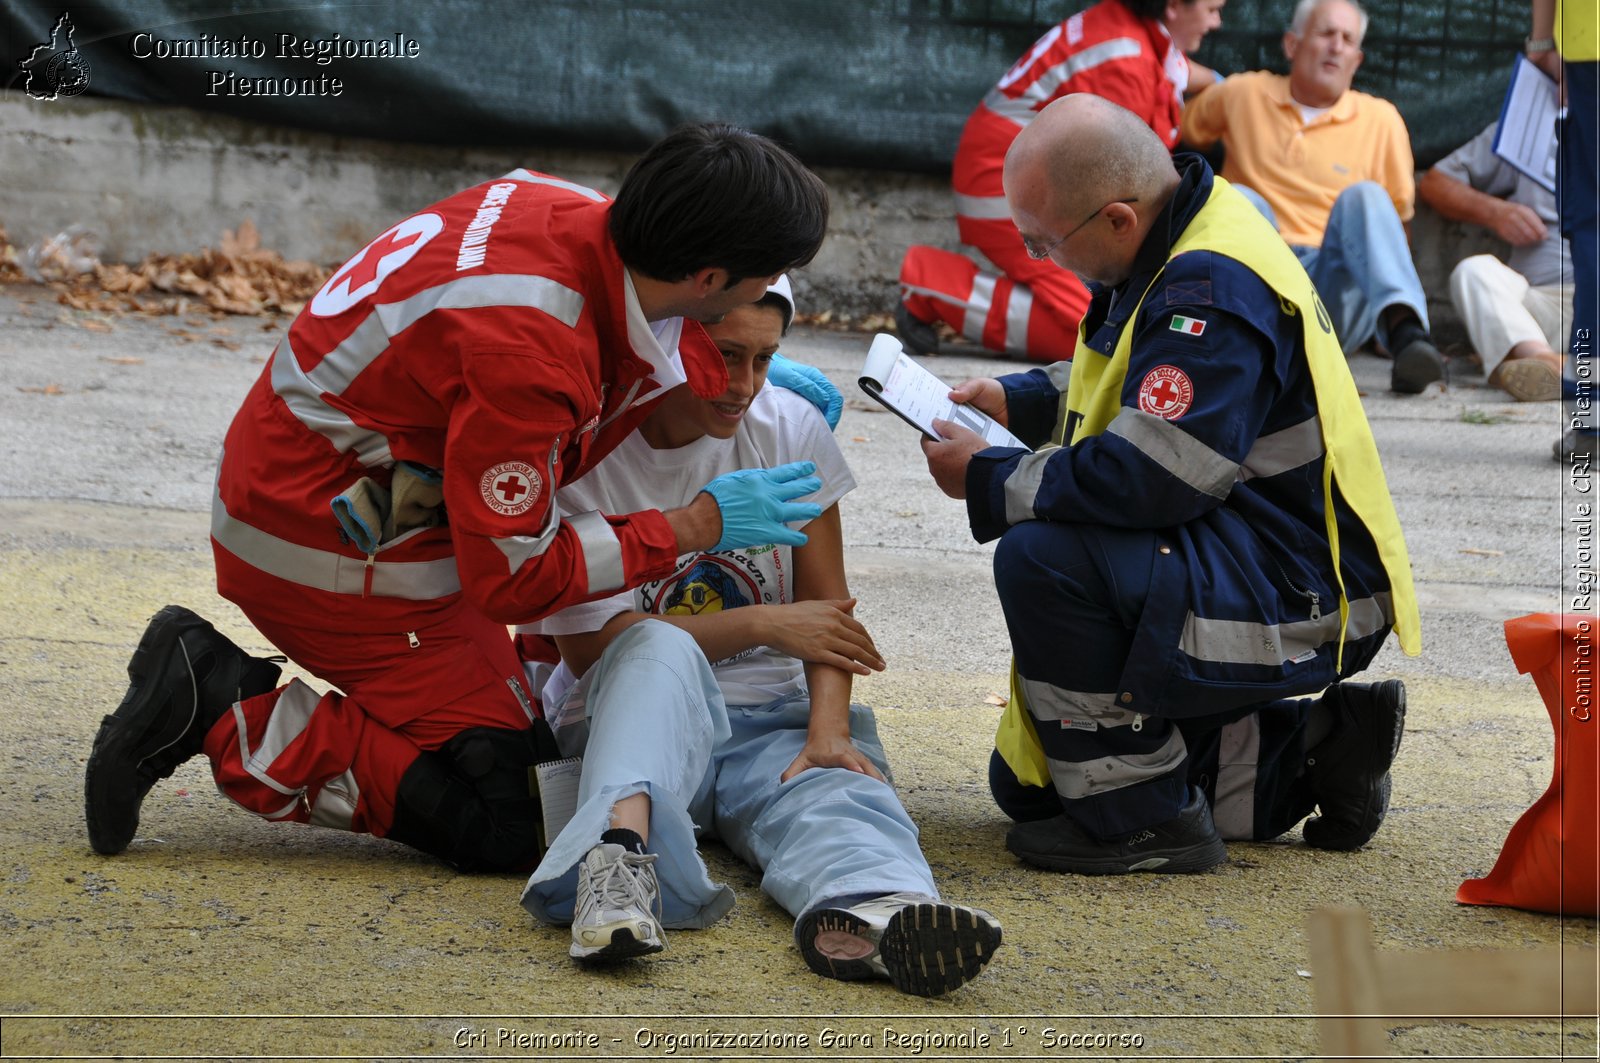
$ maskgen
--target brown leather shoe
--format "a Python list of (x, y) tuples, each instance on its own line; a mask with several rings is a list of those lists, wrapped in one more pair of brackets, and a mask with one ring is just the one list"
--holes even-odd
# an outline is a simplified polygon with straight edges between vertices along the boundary
[(1503, 390), (1517, 400), (1523, 402), (1552, 401), (1561, 397), (1562, 356), (1549, 351), (1522, 357), (1509, 358), (1502, 362), (1488, 378), (1488, 383)]

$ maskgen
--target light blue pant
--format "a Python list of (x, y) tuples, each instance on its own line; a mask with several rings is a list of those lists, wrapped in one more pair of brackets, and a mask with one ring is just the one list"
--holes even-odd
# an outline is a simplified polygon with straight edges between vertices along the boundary
[[(522, 904), (545, 923), (571, 923), (579, 862), (609, 825), (611, 809), (621, 798), (644, 791), (651, 795), (649, 852), (660, 854), (656, 866), (666, 927), (705, 927), (725, 915), (735, 900), (730, 888), (712, 882), (696, 848), (696, 832), (705, 830), (763, 873), (762, 890), (797, 918), (814, 907), (903, 891), (938, 897), (913, 824), (890, 785), (844, 769), (810, 769), (782, 784), (778, 779), (804, 747), (810, 704), (804, 693), (759, 706), (727, 708), (709, 666), (692, 638), (671, 625), (645, 620), (620, 635), (585, 677), (588, 716), (586, 749), (568, 749), (568, 743), (583, 746), (582, 724), (557, 734), (564, 754), (584, 756), (577, 813), (551, 846), (525, 888)], [(888, 768), (870, 709), (852, 704), (850, 718), (852, 741), (888, 777)]]
[[(1383, 310), (1398, 303), (1413, 309), (1425, 330), (1429, 327), (1426, 297), (1411, 256), (1405, 230), (1386, 191), (1378, 183), (1367, 181), (1348, 186), (1335, 201), (1320, 247), (1291, 245), (1328, 310), (1346, 355), (1376, 337), (1387, 346), (1387, 334), (1378, 321)], [(1234, 185), (1276, 226), (1275, 214), (1265, 199), (1251, 188)]]

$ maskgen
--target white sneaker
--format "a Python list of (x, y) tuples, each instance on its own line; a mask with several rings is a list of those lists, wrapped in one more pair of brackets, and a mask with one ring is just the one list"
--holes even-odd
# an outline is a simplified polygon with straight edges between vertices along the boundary
[(660, 908), (659, 888), (653, 866), (656, 854), (639, 854), (614, 843), (601, 843), (588, 850), (579, 868), (570, 955), (579, 960), (610, 961), (662, 951), (664, 947), (662, 928), (657, 913)]
[(921, 894), (895, 893), (864, 901), (847, 908), (817, 908), (803, 917), (797, 933), (803, 956), (813, 972), (841, 980), (888, 979), (902, 992), (922, 996), (938, 996), (952, 991), (981, 973), (1002, 941), (1000, 922), (983, 909), (944, 903)]

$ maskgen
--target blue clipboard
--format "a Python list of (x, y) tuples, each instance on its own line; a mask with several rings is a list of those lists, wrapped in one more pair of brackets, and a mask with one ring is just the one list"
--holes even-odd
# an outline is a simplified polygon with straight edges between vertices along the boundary
[(1492, 148), (1495, 155), (1552, 193), (1556, 192), (1557, 154), (1557, 123), (1561, 114), (1557, 82), (1524, 56), (1519, 56), (1514, 65), (1510, 84), (1503, 102)]

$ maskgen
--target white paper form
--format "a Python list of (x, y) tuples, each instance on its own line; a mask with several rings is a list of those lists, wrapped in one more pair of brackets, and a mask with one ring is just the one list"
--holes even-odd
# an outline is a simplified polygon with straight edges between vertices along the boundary
[(990, 416), (971, 406), (953, 403), (948, 396), (951, 387), (910, 357), (896, 337), (880, 333), (874, 337), (858, 382), (864, 391), (933, 440), (941, 438), (933, 426), (934, 419), (950, 421), (968, 428), (983, 437), (990, 445), (1030, 449)]
[(1557, 120), (1560, 113), (1557, 83), (1525, 57), (1519, 56), (1514, 66), (1510, 85), (1504, 100), (1493, 146), (1494, 153), (1519, 171), (1553, 193), (1556, 187), (1557, 157)]
[(581, 758), (574, 757), (537, 763), (533, 769), (542, 812), (542, 829), (544, 845), (548, 848), (576, 811), (582, 765)]

